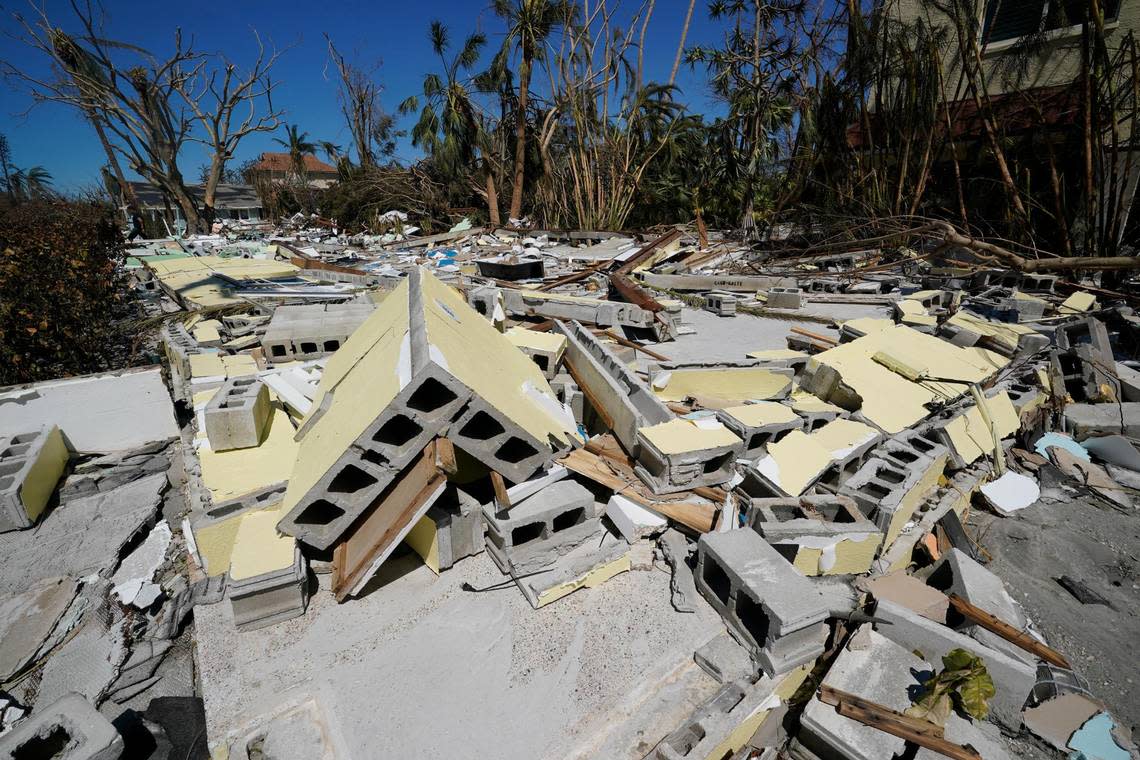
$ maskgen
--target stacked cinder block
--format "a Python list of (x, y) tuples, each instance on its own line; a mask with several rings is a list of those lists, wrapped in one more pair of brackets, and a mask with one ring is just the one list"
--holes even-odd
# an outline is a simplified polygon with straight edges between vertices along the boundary
[(880, 529), (861, 514), (853, 501), (847, 497), (827, 495), (772, 499), (752, 499), (748, 507), (746, 524), (761, 535), (806, 576), (865, 573), (869, 570), (882, 539)]
[(192, 377), (190, 361), (191, 356), (202, 353), (197, 343), (181, 323), (177, 322), (166, 322), (161, 331), (161, 339), (166, 357), (174, 375), (172, 385), (176, 398), (189, 397), (185, 387)]
[(724, 291), (711, 291), (705, 294), (704, 301), (704, 310), (708, 311), (718, 316), (725, 317), (732, 317), (736, 316), (738, 304), (742, 299), (731, 293)]
[(610, 428), (628, 453), (636, 456), (638, 444), (637, 428), (663, 423), (674, 419), (674, 414), (657, 398), (646, 384), (614, 355), (612, 351), (579, 323), (556, 321), (554, 329), (567, 337), (566, 361), (585, 394), (606, 418), (612, 422)]
[(123, 738), (109, 720), (102, 715), (79, 693), (70, 692), (49, 705), (36, 708), (33, 713), (0, 738), (0, 760), (22, 760), (36, 758), (50, 758), (56, 760), (118, 760), (124, 751)]
[(741, 458), (754, 459), (765, 454), (767, 445), (777, 441), (790, 431), (802, 429), (805, 421), (788, 406), (778, 402), (765, 402), (729, 407), (716, 411), (717, 418), (744, 442)]
[(1116, 374), (1116, 365), (1106, 327), (1099, 319), (1088, 317), (1081, 320), (1058, 326), (1055, 335), (1057, 350), (1054, 356), (1060, 367), (1066, 389), (1071, 397), (1078, 402), (1091, 402), (1120, 400), (1119, 383)]
[(204, 422), (211, 449), (217, 451), (256, 447), (260, 444), (273, 413), (267, 386), (255, 377), (235, 377), (227, 380), (216, 392), (204, 410)]
[(911, 428), (885, 440), (872, 451), (873, 455), (904, 469), (915, 467), (926, 467), (928, 459), (931, 467), (939, 474), (943, 472), (949, 454), (948, 447), (932, 439), (932, 433)]
[(755, 531), (741, 529), (702, 535), (698, 544), (697, 587), (725, 621), (730, 631), (769, 675), (785, 673), (822, 655), (826, 635), (827, 604), (809, 581)]
[(742, 453), (743, 441), (727, 427), (714, 419), (707, 425), (700, 425), (688, 420), (677, 419), (672, 421), (638, 429), (637, 463), (634, 471), (657, 495), (724, 483), (732, 477), (736, 460)]
[(856, 503), (863, 514), (873, 521), (885, 535), (884, 546), (890, 545), (922, 502), (926, 494), (937, 485), (937, 478), (940, 473), (931, 459), (923, 459), (905, 468), (884, 459), (876, 457), (867, 461), (839, 490), (840, 494), (849, 497)]
[(35, 524), (46, 507), (67, 465), (69, 454), (60, 429), (54, 425), (40, 430), (0, 436), (0, 532), (29, 528)]
[(467, 305), (456, 292), (425, 271), (417, 269), (383, 301), (370, 318), (331, 359), (323, 375), (314, 408), (298, 432), (300, 447), (278, 529), (318, 548), (327, 550), (434, 439), (445, 435), (460, 449), (510, 480), (523, 482), (556, 454), (579, 442), (573, 417), (556, 399), (540, 369)]
[(867, 460), (883, 437), (878, 430), (856, 420), (835, 420), (812, 433), (811, 437), (827, 449), (832, 459), (832, 463), (820, 479), (819, 483), (833, 490), (838, 488), (850, 478)]
[(275, 311), (261, 341), (266, 357), (275, 362), (316, 359), (335, 352), (374, 311), (374, 305), (359, 303), (346, 304), (292, 305), (279, 306)]

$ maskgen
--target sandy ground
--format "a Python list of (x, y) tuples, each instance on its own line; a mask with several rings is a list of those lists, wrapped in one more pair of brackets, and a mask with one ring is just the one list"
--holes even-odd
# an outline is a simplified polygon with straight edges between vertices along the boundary
[[(1051, 645), (1066, 655), (1077, 671), (1087, 679), (1094, 694), (1107, 702), (1122, 722), (1129, 727), (1140, 725), (1140, 664), (1136, 652), (1140, 639), (1140, 524), (1134, 514), (1122, 514), (1089, 495), (1057, 491), (1058, 501), (1043, 500), (1008, 519), (974, 511), (968, 527), (993, 558), (988, 567), (1003, 579), (1010, 594), (1023, 605), (1026, 612)], [(1111, 602), (1111, 607), (1081, 604), (1056, 581), (1062, 574), (1078, 579)]]

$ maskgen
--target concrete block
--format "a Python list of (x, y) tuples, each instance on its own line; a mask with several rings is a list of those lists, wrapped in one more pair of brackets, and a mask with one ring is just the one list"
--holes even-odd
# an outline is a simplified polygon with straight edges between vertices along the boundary
[(723, 618), (734, 637), (743, 644), (768, 675), (782, 673), (813, 660), (822, 653), (826, 632), (825, 620), (829, 612), (822, 596), (805, 577), (754, 531), (739, 529), (721, 533), (705, 533), (698, 542), (697, 588)]
[(1140, 372), (1133, 368), (1120, 362), (1116, 362), (1115, 365), (1116, 372), (1120, 387), (1120, 396), (1124, 401), (1133, 402), (1140, 401)]
[[(961, 550), (953, 548), (932, 566), (926, 580), (928, 585), (948, 594), (953, 593), (970, 603), (986, 611), (1019, 630), (1024, 630), (1028, 622), (1020, 607), (1007, 592), (1001, 579)], [(1036, 665), (1036, 657), (1001, 637), (977, 625), (967, 625), (963, 627), (954, 626), (989, 647), (1032, 665)]]
[(636, 457), (638, 444), (637, 428), (668, 422), (676, 417), (653, 393), (647, 385), (612, 353), (610, 349), (579, 323), (556, 321), (554, 329), (567, 337), (565, 361), (570, 365), (581, 388), (591, 405), (597, 407), (600, 414), (610, 422), (610, 427), (627, 452)]
[(227, 380), (217, 391), (205, 408), (204, 419), (207, 437), (213, 450), (218, 451), (257, 447), (261, 442), (273, 412), (269, 397), (268, 387), (255, 377), (238, 377)]
[(54, 425), (37, 430), (0, 436), (0, 532), (32, 527), (41, 516), (67, 466), (69, 454), (60, 429)]
[(819, 480), (819, 485), (833, 491), (847, 481), (871, 456), (876, 446), (883, 438), (883, 434), (877, 429), (856, 420), (835, 420), (814, 431), (810, 437), (828, 451), (832, 461)]
[(566, 337), (556, 333), (535, 331), (516, 326), (504, 333), (508, 340), (531, 359), (539, 368), (547, 379), (553, 379), (560, 370), (566, 347)]
[[(836, 658), (821, 682), (825, 685), (852, 694), (902, 712), (912, 704), (912, 696), (932, 673), (932, 664), (912, 653), (905, 645), (900, 645), (865, 625), (856, 632)], [(881, 760), (903, 755), (906, 745), (905, 740), (841, 715), (834, 706), (827, 705), (814, 695), (808, 702), (801, 716), (799, 741), (817, 757), (856, 760)]]
[(1114, 403), (1096, 404), (1067, 404), (1063, 413), (1067, 428), (1075, 439), (1079, 441), (1089, 437), (1114, 434), (1119, 434), (1140, 439), (1140, 402), (1123, 402), (1118, 404)]
[(658, 514), (625, 497), (618, 494), (613, 494), (608, 501), (605, 510), (606, 515), (618, 530), (622, 537), (632, 544), (639, 539), (655, 535), (665, 530), (668, 525), (667, 520)]
[(436, 574), (451, 567), (459, 560), (482, 552), (485, 546), (485, 525), (482, 508), (478, 500), (454, 484), (449, 483), (443, 492), (404, 539)]
[(928, 460), (932, 468), (939, 473), (943, 472), (950, 452), (945, 445), (935, 440), (932, 431), (919, 429), (909, 429), (885, 440), (873, 450), (872, 455), (906, 470), (917, 465), (926, 466)]
[(706, 701), (697, 708), (687, 721), (668, 735), (646, 756), (646, 760), (720, 760), (733, 757), (742, 750), (756, 732), (777, 714), (783, 714), (779, 709), (805, 679), (808, 669), (803, 668), (778, 678), (764, 677), (753, 683), (748, 678), (726, 683)]
[(305, 361), (321, 358), (337, 351), (360, 325), (371, 315), (375, 307), (367, 303), (347, 303), (343, 304), (327, 304), (285, 305), (276, 308), (261, 340), (266, 358), (277, 363), (296, 360)]
[(1120, 399), (1119, 384), (1116, 374), (1116, 364), (1107, 330), (1103, 322), (1093, 316), (1057, 326), (1054, 337), (1057, 347), (1055, 357), (1060, 367), (1066, 389), (1073, 399), (1080, 402), (1116, 401)]
[(767, 453), (767, 445), (778, 441), (790, 431), (803, 429), (805, 420), (787, 405), (781, 403), (765, 401), (747, 405), (727, 407), (716, 412), (717, 418), (744, 442), (741, 458), (756, 459)]
[(496, 300), (501, 297), (504, 311), (509, 316), (537, 316), (543, 318), (592, 324), (602, 328), (619, 327), (650, 331), (659, 341), (675, 338), (675, 322), (680, 313), (670, 314), (667, 306), (664, 323), (653, 312), (631, 303), (519, 289), (481, 287), (470, 289), (467, 302), (475, 309), (489, 318), (493, 316)]
[(869, 460), (839, 489), (839, 493), (854, 500), (862, 513), (873, 521), (885, 535), (884, 546), (889, 546), (899, 534), (929, 493), (936, 487), (942, 470), (936, 466), (936, 459), (922, 459), (905, 468), (887, 460), (876, 457)]
[(733, 477), (735, 462), (742, 452), (744, 442), (728, 428), (711, 417), (696, 424), (692, 421), (676, 419), (669, 422), (637, 429), (637, 464), (634, 471), (657, 495), (724, 483)]
[(593, 535), (603, 529), (597, 516), (593, 493), (575, 480), (564, 479), (556, 482), (516, 504), (505, 514), (498, 513), (494, 503), (483, 506), (483, 513), (487, 528), (487, 549), (492, 558), (503, 572), (526, 572), (536, 566), (540, 567), (579, 543), (587, 535)]
[(694, 660), (699, 667), (720, 683), (724, 684), (741, 679), (751, 679), (756, 676), (758, 669), (747, 650), (727, 633), (720, 633), (694, 652)]
[(108, 719), (103, 716), (80, 694), (72, 692), (65, 695), (49, 705), (38, 708), (9, 732), (0, 738), (0, 760), (20, 760), (38, 758), (50, 758), (54, 760), (118, 760), (124, 749), (123, 739)]
[(803, 297), (800, 288), (780, 287), (774, 287), (769, 290), (767, 304), (768, 308), (794, 309), (798, 309), (802, 307), (803, 303)]
[(705, 310), (722, 317), (732, 317), (736, 316), (738, 304), (742, 299), (735, 295), (724, 291), (710, 291), (704, 295), (704, 310)]
[(231, 578), (227, 592), (231, 604), (235, 626), (241, 631), (253, 630), (304, 615), (308, 599), (307, 564), (301, 554), (300, 548), (294, 546), (294, 564), (280, 570), (240, 579)]
[(884, 600), (876, 603), (874, 615), (883, 622), (875, 624), (877, 631), (909, 651), (917, 651), (929, 662), (941, 663), (941, 658), (954, 649), (961, 648), (971, 652), (983, 660), (994, 683), (996, 694), (990, 703), (992, 718), (1012, 731), (1020, 730), (1021, 722), (1021, 711), (1036, 682), (1036, 667), (985, 646), (971, 637), (928, 619), (898, 604)]
[[(522, 482), (557, 454), (578, 442), (577, 426), (568, 410), (556, 401), (543, 374), (504, 337), (472, 312), (453, 290), (424, 270), (416, 269), (385, 299), (384, 304), (331, 360), (322, 380), (320, 401), (297, 433), (300, 446), (285, 500), (287, 512), (277, 528), (317, 548), (328, 550), (434, 438), (446, 436), (465, 453), (515, 482)], [(383, 375), (374, 385), (384, 396), (369, 395), (375, 373)], [(342, 432), (351, 423), (355, 438)], [(353, 416), (369, 421), (358, 426)]]
[(864, 517), (850, 498), (830, 495), (751, 500), (745, 517), (746, 525), (761, 535), (806, 576), (855, 574), (868, 572), (882, 540), (882, 535), (876, 525)]

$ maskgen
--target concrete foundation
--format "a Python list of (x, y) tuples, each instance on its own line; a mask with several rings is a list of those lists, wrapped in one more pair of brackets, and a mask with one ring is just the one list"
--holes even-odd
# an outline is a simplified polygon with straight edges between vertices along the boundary
[(36, 523), (48, 504), (67, 466), (69, 454), (59, 428), (53, 425), (39, 430), (0, 436), (0, 532), (29, 528)]
[(813, 660), (822, 653), (826, 632), (824, 621), (828, 615), (828, 607), (810, 582), (757, 533), (750, 530), (731, 530), (724, 533), (705, 533), (698, 542), (697, 588), (725, 620), (730, 631), (769, 675), (784, 673)]

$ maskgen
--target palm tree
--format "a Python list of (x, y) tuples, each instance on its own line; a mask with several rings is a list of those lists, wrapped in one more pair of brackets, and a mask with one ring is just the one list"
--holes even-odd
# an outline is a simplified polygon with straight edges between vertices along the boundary
[(471, 70), (478, 61), (480, 50), (486, 42), (485, 36), (479, 33), (468, 36), (459, 51), (449, 59), (447, 55), (449, 46), (447, 29), (439, 20), (431, 22), (429, 36), (433, 50), (443, 65), (443, 74), (429, 73), (424, 80), (422, 90), (422, 110), (419, 96), (411, 96), (400, 104), (399, 111), (404, 115), (420, 109), (419, 118), (411, 133), (413, 146), (425, 148), (441, 169), (452, 179), (464, 177), (477, 162), (481, 165), (490, 221), (494, 225), (500, 224), (498, 204), (493, 175), (484, 149), (484, 131), (471, 92)]
[(294, 124), (286, 127), (286, 139), (274, 138), (274, 141), (288, 150), (294, 171), (299, 180), (305, 175), (304, 155), (315, 155), (318, 145), (309, 141), (307, 132), (301, 132), (298, 125)]
[(330, 141), (324, 140), (319, 143), (321, 149), (332, 164), (337, 165), (343, 155), (343, 148)]
[(29, 200), (51, 195), (52, 175), (41, 166), (37, 165), (24, 169), (17, 168), (11, 174), (8, 182), (10, 191), (20, 200)]
[(572, 23), (577, 6), (568, 0), (494, 0), (493, 10), (507, 24), (507, 31), (503, 43), (503, 53), (509, 56), (513, 50), (519, 54), (519, 75), (518, 98), (516, 110), (516, 140), (514, 160), (514, 179), (509, 218), (520, 218), (522, 210), (522, 195), (524, 187), (524, 169), (526, 153), (526, 119), (530, 81), (534, 62), (545, 58), (545, 43), (555, 29), (566, 24)]

